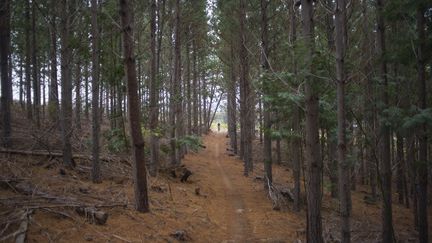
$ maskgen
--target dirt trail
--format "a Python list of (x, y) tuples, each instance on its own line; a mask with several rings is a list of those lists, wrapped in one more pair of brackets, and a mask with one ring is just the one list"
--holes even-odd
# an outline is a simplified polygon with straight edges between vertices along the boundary
[(205, 138), (206, 149), (196, 154), (188, 155), (185, 160), (185, 164), (194, 172), (194, 178), (200, 186), (203, 193), (207, 193), (208, 199), (203, 205), (203, 210), (207, 212), (211, 221), (221, 228), (224, 234), (222, 242), (290, 242), (296, 238), (296, 230), (301, 229), (303, 226), (296, 223), (302, 221), (292, 214), (288, 215), (280, 212), (276, 212), (272, 210), (270, 201), (266, 198), (261, 181), (253, 182), (252, 176), (248, 178), (243, 176), (243, 172), (242, 161), (236, 157), (228, 155), (225, 133), (213, 133)]
[[(65, 169), (66, 174), (59, 174), (61, 163), (50, 166), (42, 166), (52, 163), (44, 158), (23, 156), (0, 157), (0, 161), (7, 165), (0, 168), (0, 176), (4, 177), (13, 175), (17, 178), (23, 178), (41, 191), (61, 198), (66, 197), (87, 201), (99, 200), (103, 202), (111, 200), (128, 203), (128, 207), (103, 208), (110, 214), (106, 225), (100, 226), (91, 224), (84, 218), (76, 214), (73, 208), (60, 208), (53, 210), (35, 210), (27, 236), (29, 242), (173, 242), (177, 242), (175, 233), (184, 232), (188, 241), (195, 242), (293, 242), (305, 239), (305, 208), (304, 203), (301, 212), (296, 213), (291, 210), (274, 211), (261, 181), (254, 178), (263, 175), (263, 164), (258, 162), (254, 164), (256, 170), (248, 177), (243, 177), (243, 163), (237, 156), (229, 156), (226, 133), (210, 133), (203, 138), (206, 148), (196, 153), (187, 154), (182, 162), (194, 173), (186, 183), (181, 183), (179, 178), (172, 178), (170, 173), (161, 173), (157, 178), (149, 178), (151, 213), (142, 214), (135, 211), (132, 203), (134, 196), (130, 168), (122, 163), (116, 164), (106, 164), (103, 168), (104, 181), (100, 184), (93, 184), (89, 178), (89, 172)], [(380, 237), (381, 217), (381, 208), (379, 203), (372, 205), (367, 204), (362, 200), (367, 193), (368, 187), (358, 185), (358, 190), (352, 192), (353, 205), (352, 230), (353, 242), (375, 242)], [(394, 224), (397, 237), (403, 242), (416, 242), (416, 233), (413, 226), (412, 210), (394, 203)], [(324, 238), (329, 239), (337, 235), (339, 221), (337, 200), (330, 197), (328, 190), (325, 190), (322, 209), (323, 215)], [(4, 203), (13, 199), (23, 205), (44, 205), (50, 203), (39, 198), (15, 193), (7, 188), (0, 188), (0, 221), (5, 222), (2, 216), (16, 211), (14, 203), (8, 206)], [(291, 173), (288, 167), (275, 165), (273, 169), (274, 181), (277, 185), (288, 186), (293, 184)], [(262, 149), (259, 144), (254, 143), (254, 158), (259, 162)], [(80, 168), (90, 168), (89, 161), (79, 161)], [(20, 226), (17, 224), (10, 227), (6, 234), (12, 233)]]

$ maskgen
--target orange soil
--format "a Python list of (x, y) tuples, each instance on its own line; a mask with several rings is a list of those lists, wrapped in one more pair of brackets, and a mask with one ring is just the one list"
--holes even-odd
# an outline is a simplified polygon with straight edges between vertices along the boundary
[[(12, 172), (15, 176), (28, 178), (35, 185), (47, 192), (58, 195), (72, 195), (79, 198), (78, 188), (87, 188), (95, 197), (129, 202), (127, 209), (121, 208), (104, 209), (110, 214), (106, 225), (100, 226), (90, 224), (70, 209), (56, 209), (68, 214), (72, 218), (65, 218), (53, 213), (37, 209), (33, 215), (28, 234), (28, 242), (85, 242), (90, 240), (94, 242), (177, 242), (170, 234), (178, 230), (185, 230), (193, 242), (294, 242), (298, 240), (304, 241), (305, 221), (305, 210), (295, 214), (291, 210), (283, 211), (274, 211), (260, 180), (254, 180), (255, 175), (262, 175), (262, 164), (256, 164), (255, 174), (247, 178), (243, 176), (242, 162), (236, 157), (228, 156), (225, 133), (212, 133), (203, 140), (207, 148), (197, 153), (191, 153), (184, 158), (184, 163), (193, 173), (187, 183), (180, 183), (178, 179), (174, 179), (163, 176), (151, 179), (150, 185), (162, 188), (164, 192), (150, 191), (151, 212), (146, 214), (137, 213), (133, 209), (133, 193), (131, 180), (119, 172), (118, 178), (124, 176), (124, 180), (105, 177), (103, 184), (92, 184), (87, 175), (68, 170), (66, 176), (61, 176), (56, 169), (45, 169), (29, 162), (30, 157), (20, 156), (1, 160), (19, 164), (22, 169), (0, 168), (1, 175), (7, 177)], [(368, 205), (363, 202), (364, 188), (359, 188), (357, 192), (353, 192), (353, 242), (371, 242), (379, 239), (380, 223), (380, 205)], [(396, 236), (405, 242), (411, 239), (415, 241), (416, 234), (413, 228), (411, 210), (394, 204), (394, 217)], [(327, 240), (338, 236), (337, 200), (332, 199), (325, 193), (323, 205), (323, 218), (324, 234)], [(278, 184), (292, 185), (291, 172), (282, 166), (274, 166), (274, 178)], [(3, 213), (11, 210), (11, 206), (2, 206), (3, 199), (19, 195), (0, 187), (0, 218)], [(198, 187), (201, 195), (194, 194)]]

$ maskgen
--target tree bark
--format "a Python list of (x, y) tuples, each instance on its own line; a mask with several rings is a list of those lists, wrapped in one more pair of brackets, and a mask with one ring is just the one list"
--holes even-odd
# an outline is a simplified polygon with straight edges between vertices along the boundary
[(337, 117), (338, 125), (337, 129), (338, 139), (338, 150), (339, 194), (340, 207), (341, 225), (341, 230), (342, 242), (347, 243), (351, 241), (350, 223), (352, 202), (351, 204), (350, 171), (350, 165), (346, 158), (346, 151), (347, 147), (346, 142), (346, 132), (345, 97), (346, 72), (345, 65), (345, 58), (347, 46), (347, 37), (348, 39), (346, 28), (347, 28), (346, 11), (346, 0), (336, 0), (335, 19), (335, 30), (336, 58), (337, 99)]
[(3, 146), (8, 147), (11, 145), (11, 109), (12, 97), (10, 91), (12, 87), (12, 78), (9, 74), (10, 37), (10, 21), (11, 17), (10, 8), (10, 0), (5, 0), (0, 2), (0, 62), (1, 84), (1, 103), (2, 125), (2, 132), (1, 137)]
[(184, 107), (186, 111), (184, 112), (187, 117), (187, 127), (186, 134), (191, 136), (192, 132), (192, 111), (191, 113), (192, 105), (192, 101), (191, 96), (192, 98), (191, 83), (191, 75), (190, 54), (190, 26), (191, 25), (187, 26), (185, 31), (186, 33), (186, 38), (185, 42), (186, 48), (185, 52), (186, 56), (186, 70), (184, 82), (185, 89), (185, 95), (187, 102), (185, 102), (185, 107)]
[(239, 20), (240, 24), (239, 35), (240, 35), (239, 42), (240, 74), (240, 93), (243, 94), (240, 98), (241, 100), (241, 120), (243, 120), (241, 127), (241, 136), (243, 137), (241, 143), (243, 143), (243, 153), (240, 153), (243, 155), (244, 167), (244, 175), (248, 176), (249, 172), (253, 170), (252, 153), (252, 144), (253, 136), (252, 132), (253, 126), (254, 108), (253, 96), (250, 82), (249, 77), (249, 65), (247, 49), (247, 45), (246, 28), (245, 24), (246, 20), (246, 5), (245, 0), (239, 0)]
[(36, 39), (37, 35), (36, 22), (36, 4), (33, 0), (32, 2), (32, 36), (32, 75), (33, 82), (34, 102), (33, 104), (34, 108), (34, 116), (36, 124), (36, 125), (39, 129), (40, 125), (40, 96), (41, 90), (40, 86), (39, 73), (37, 58), (37, 48), (38, 50)]
[[(175, 7), (176, 11), (175, 20), (176, 18), (175, 39), (175, 47), (174, 52), (175, 58), (174, 62), (175, 66), (174, 74), (175, 80), (175, 86), (176, 106), (175, 110), (176, 116), (176, 133), (177, 141), (183, 138), (185, 134), (184, 116), (183, 103), (183, 86), (184, 86), (182, 78), (182, 74), (181, 47), (181, 30), (182, 26), (181, 17), (181, 7), (180, 0), (176, 0), (176, 5)], [(180, 164), (183, 157), (186, 151), (185, 145), (181, 145), (183, 146), (179, 146), (177, 156), (178, 156), (177, 163)]]
[(236, 76), (237, 78), (235, 67), (235, 51), (234, 44), (232, 41), (230, 44), (230, 78), (227, 89), (227, 95), (228, 103), (227, 107), (228, 115), (228, 132), (230, 139), (230, 145), (232, 149), (234, 154), (238, 154), (237, 139), (237, 122), (236, 115), (237, 111), (236, 98), (236, 93), (237, 87)]
[[(267, 9), (270, 1), (264, 0), (260, 0), (261, 12), (261, 56), (262, 60), (261, 60), (263, 71), (264, 78), (262, 82), (263, 92), (263, 96), (268, 95), (269, 83), (269, 77), (265, 77), (269, 74), (270, 68), (268, 52), (268, 24)], [(264, 99), (263, 105), (264, 127), (264, 144), (263, 148), (265, 177), (264, 183), (264, 187), (268, 189), (267, 187), (272, 185), (273, 180), (272, 173), (272, 159), (271, 136), (271, 127), (270, 106), (269, 102)]]
[(31, 21), (30, 16), (30, 0), (26, 0), (25, 13), (25, 23), (26, 21), (25, 30), (25, 66), (26, 92), (26, 100), (27, 118), (31, 120), (33, 119), (32, 99), (30, 98), (32, 97), (31, 92), (31, 53), (30, 32)]
[(413, 207), (414, 225), (417, 230), (418, 228), (418, 221), (417, 198), (416, 181), (416, 168), (414, 164), (415, 162), (416, 157), (416, 153), (415, 138), (413, 134), (411, 134), (407, 137), (406, 141), (407, 153), (407, 157), (406, 157), (410, 183), (410, 194), (413, 201)]
[(25, 109), (24, 100), (24, 89), (23, 66), (23, 58), (22, 55), (19, 59), (19, 73), (18, 71), (19, 79), (19, 101), (21, 109), (23, 110)]
[(147, 174), (145, 164), (145, 159), (144, 142), (141, 129), (141, 115), (139, 103), (139, 98), (137, 93), (138, 87), (136, 72), (133, 36), (133, 8), (132, 3), (128, 0), (119, 0), (120, 6), (120, 10), (119, 10), (121, 19), (123, 43), (123, 49), (125, 72), (127, 79), (128, 107), (129, 112), (130, 134), (131, 134), (134, 159), (133, 170), (136, 210), (140, 212), (149, 212), (149, 205), (147, 187)]
[[(318, 101), (319, 99), (316, 85), (316, 81), (312, 75), (308, 75), (305, 85), (305, 105), (306, 123), (305, 154), (307, 169), (307, 203), (308, 207), (307, 214), (307, 242), (323, 243), (322, 230), (321, 206), (322, 198), (322, 193), (321, 189), (322, 181), (322, 163), (320, 151), (319, 134), (319, 112)], [(314, 72), (313, 63), (313, 58), (315, 47), (314, 39), (313, 4), (313, 0), (301, 0), (301, 8), (303, 27), (303, 37), (308, 51), (305, 56), (306, 68), (310, 74)]]
[(56, 15), (57, 7), (57, 0), (52, 0), (51, 3), (51, 13), (52, 11), (50, 30), (50, 71), (50, 82), (49, 97), (48, 108), (49, 116), (52, 121), (57, 122), (59, 117), (58, 113), (59, 111), (58, 85), (57, 72), (57, 28), (56, 23), (57, 19)]
[(149, 97), (150, 101), (149, 109), (149, 128), (151, 132), (150, 141), (151, 139), (150, 152), (150, 166), (149, 171), (151, 176), (156, 176), (159, 165), (159, 140), (157, 132), (158, 124), (158, 116), (159, 110), (158, 103), (159, 89), (158, 91), (157, 68), (156, 36), (156, 0), (151, 0), (150, 14), (151, 18), (150, 21), (150, 50), (151, 54), (150, 85)]
[[(199, 119), (198, 102), (199, 104), (198, 97), (198, 83), (197, 56), (197, 50), (196, 41), (194, 37), (192, 40), (192, 47), (193, 51), (192, 56), (192, 70), (193, 73), (192, 76), (193, 95), (192, 93), (193, 98), (192, 103), (193, 103), (192, 108), (193, 106), (192, 118), (193, 116), (193, 125), (192, 129), (193, 133), (197, 135), (199, 134), (198, 130), (199, 126)], [(228, 119), (230, 115), (228, 113)]]
[(80, 57), (76, 57), (78, 58), (78, 60), (76, 64), (75, 91), (75, 125), (78, 130), (81, 130), (81, 114), (82, 108), (81, 89), (81, 78), (82, 74), (81, 69), (81, 62)]
[(84, 93), (85, 91), (85, 103), (84, 114), (86, 119), (89, 120), (89, 108), (90, 104), (89, 103), (89, 75), (90, 77), (89, 71), (89, 67), (90, 65), (88, 59), (87, 60), (85, 63), (85, 78), (84, 76), (85, 81), (84, 82), (85, 88)]
[(179, 139), (183, 136), (183, 116), (182, 112), (181, 81), (181, 45), (180, 30), (181, 26), (180, 19), (180, 1), (176, 0), (175, 5), (175, 34), (174, 57), (174, 63), (173, 86), (173, 92), (171, 95), (172, 110), (171, 113), (173, 113), (172, 123), (171, 146), (173, 156), (171, 161), (173, 165), (179, 165), (181, 162), (182, 152), (182, 148), (177, 149), (177, 143)]
[[(294, 192), (293, 190), (294, 198), (294, 211), (300, 211), (300, 202), (301, 184), (300, 180), (301, 172), (301, 158), (302, 154), (301, 149), (301, 140), (300, 135), (301, 131), (300, 122), (300, 107), (296, 104), (294, 104), (292, 118), (293, 130), (299, 135), (292, 138), (292, 155), (294, 186)], [(296, 13), (295, 0), (291, 0), (290, 5), (289, 11), (290, 19), (290, 39), (292, 47), (295, 50), (297, 42), (297, 22)], [(293, 52), (292, 57), (292, 68), (294, 75), (297, 75), (297, 62), (295, 52)]]
[(71, 27), (71, 23), (72, 8), (73, 4), (68, 0), (62, 0), (61, 6), (62, 10), (61, 27), (61, 86), (61, 109), (60, 116), (61, 127), (63, 146), (63, 157), (64, 163), (68, 166), (73, 166), (72, 155), (72, 148), (70, 139), (72, 135), (72, 85), (71, 68), (70, 70), (71, 62), (71, 57), (70, 36), (72, 31)]
[(399, 132), (396, 135), (396, 152), (397, 154), (395, 163), (397, 168), (397, 186), (398, 200), (400, 204), (404, 204), (404, 199), (405, 191), (404, 193), (405, 175), (405, 170), (404, 166), (405, 164), (404, 157), (404, 153), (403, 148), (404, 150), (403, 143), (403, 139)]
[[(391, 169), (390, 146), (390, 130), (388, 126), (383, 123), (380, 125), (381, 145), (380, 143), (381, 154), (381, 164), (380, 169), (381, 171), (380, 176), (383, 200), (382, 215), (383, 222), (382, 225), (382, 242), (394, 242), (394, 235), (392, 215), (392, 203)], [(380, 58), (379, 75), (382, 87), (382, 101), (384, 104), (384, 109), (389, 107), (388, 81), (387, 76), (387, 63), (385, 59), (386, 48), (385, 45), (385, 29), (383, 12), (384, 10), (384, 0), (377, 0), (377, 47), (378, 57)]]
[[(419, 164), (417, 167), (417, 178), (416, 187), (418, 198), (418, 218), (419, 242), (424, 243), (428, 242), (428, 210), (427, 206), (428, 202), (427, 191), (428, 193), (428, 156), (427, 147), (428, 137), (427, 124), (423, 123), (421, 126), (418, 137), (419, 137)], [(417, 10), (417, 31), (419, 44), (417, 48), (417, 58), (419, 90), (418, 106), (423, 112), (427, 107), (427, 89), (426, 84), (425, 61), (425, 56), (424, 54), (426, 42), (425, 29), (425, 19), (424, 15), (426, 8), (423, 3), (419, 3)]]
[(92, 170), (91, 172), (92, 176), (92, 180), (95, 184), (101, 182), (100, 156), (99, 149), (100, 126), (99, 119), (100, 113), (99, 108), (99, 86), (100, 88), (99, 79), (100, 75), (99, 46), (99, 30), (97, 18), (98, 12), (98, 0), (91, 0), (91, 31), (92, 39), (91, 37), (92, 51), (92, 92)]

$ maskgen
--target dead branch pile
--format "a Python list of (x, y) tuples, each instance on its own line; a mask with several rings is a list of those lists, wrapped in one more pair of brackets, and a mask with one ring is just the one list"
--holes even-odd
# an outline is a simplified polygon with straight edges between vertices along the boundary
[(285, 210), (289, 208), (289, 202), (293, 202), (293, 194), (292, 194), (290, 189), (286, 187), (276, 185), (276, 184), (268, 182), (270, 181), (266, 179), (265, 180), (267, 183), (268, 192), (268, 196), (272, 202), (272, 206), (273, 210)]
[[(12, 154), (21, 155), (40, 156), (53, 157), (63, 157), (62, 153), (58, 151), (54, 151), (34, 150), (22, 150), (10, 149), (0, 148), (0, 153)], [(100, 157), (101, 162), (102, 161), (109, 162), (121, 162), (130, 165), (130, 161), (120, 158), (116, 158), (113, 156), (106, 156), (104, 157)], [(73, 159), (76, 159), (91, 160), (91, 155), (73, 153)]]
[(0, 178), (0, 185), (5, 188), (8, 187), (15, 192), (23, 195), (23, 196), (3, 198), (0, 198), (0, 204), (7, 206), (19, 206), (28, 208), (61, 207), (120, 207), (118, 206), (127, 207), (127, 202), (106, 202), (104, 199), (89, 195), (88, 196), (80, 195), (80, 200), (74, 197), (67, 197), (51, 194), (43, 191), (34, 186), (28, 181), (23, 179), (5, 178)]

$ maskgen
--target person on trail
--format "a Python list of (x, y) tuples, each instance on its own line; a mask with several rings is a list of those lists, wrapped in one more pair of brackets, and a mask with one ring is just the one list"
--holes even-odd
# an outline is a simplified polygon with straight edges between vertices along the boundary
[(220, 123), (217, 124), (218, 130), (219, 133), (220, 131)]

